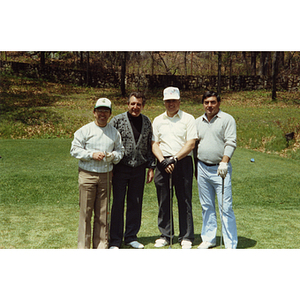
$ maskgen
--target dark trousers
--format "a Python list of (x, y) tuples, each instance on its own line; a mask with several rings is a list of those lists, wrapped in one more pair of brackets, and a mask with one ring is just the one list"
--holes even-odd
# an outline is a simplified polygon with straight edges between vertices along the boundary
[[(122, 164), (119, 164), (114, 167), (112, 183), (113, 185), (113, 201), (111, 215), (110, 242), (110, 246), (115, 246), (120, 247), (123, 239), (123, 233), (124, 235), (124, 241), (126, 244), (131, 242), (137, 240), (137, 234), (140, 230), (142, 213), (142, 204), (145, 180), (146, 169), (145, 165), (133, 168)], [(124, 232), (124, 214), (125, 198), (127, 195), (126, 208), (126, 218), (125, 235)]]
[[(172, 194), (174, 186), (178, 205), (179, 219), (179, 234), (178, 241), (187, 240), (193, 242), (194, 238), (194, 231), (192, 211), (192, 193), (193, 171), (192, 157), (188, 156), (178, 162), (172, 174)], [(156, 187), (159, 208), (158, 219), (158, 227), (161, 233), (161, 237), (170, 242), (170, 189), (169, 180), (170, 176), (162, 167), (158, 162), (155, 174), (154, 180)], [(174, 234), (174, 226), (172, 226), (172, 237)]]

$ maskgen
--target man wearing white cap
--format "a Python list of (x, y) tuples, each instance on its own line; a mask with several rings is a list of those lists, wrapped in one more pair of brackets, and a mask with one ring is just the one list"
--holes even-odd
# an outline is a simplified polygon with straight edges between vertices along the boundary
[[(179, 235), (178, 239), (183, 249), (191, 249), (194, 238), (194, 231), (192, 209), (192, 193), (193, 171), (192, 152), (197, 138), (197, 134), (195, 124), (195, 118), (191, 115), (180, 110), (180, 93), (178, 88), (174, 87), (167, 87), (163, 93), (164, 97), (163, 99), (166, 111), (154, 119), (153, 124), (152, 150), (158, 161), (154, 179), (156, 187), (159, 207), (158, 220), (158, 227), (161, 233), (161, 237), (155, 241), (155, 247), (162, 247), (170, 243), (174, 233), (173, 222), (171, 227), (172, 212), (170, 206), (170, 194), (174, 186), (178, 204), (179, 220)], [(169, 185), (170, 173), (172, 177), (172, 186)]]
[(80, 208), (78, 238), (78, 249), (89, 249), (91, 244), (91, 218), (94, 211), (94, 222), (92, 243), (94, 249), (108, 249), (108, 243), (107, 208), (108, 210), (107, 171), (109, 171), (109, 181), (111, 186), (112, 172), (113, 164), (117, 164), (122, 158), (124, 154), (124, 149), (119, 132), (107, 122), (111, 114), (111, 101), (106, 98), (98, 99), (94, 108), (94, 112), (95, 121), (87, 124), (82, 127), (75, 132), (70, 152), (72, 156), (78, 159), (79, 173), (78, 181), (79, 185), (79, 202)]

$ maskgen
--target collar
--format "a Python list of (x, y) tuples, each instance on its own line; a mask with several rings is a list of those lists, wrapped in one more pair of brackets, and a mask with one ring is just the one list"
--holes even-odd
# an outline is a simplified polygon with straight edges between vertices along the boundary
[(167, 114), (167, 112), (166, 110), (163, 114), (163, 118), (167, 118), (171, 119), (177, 117), (181, 119), (182, 117), (182, 113), (183, 113), (179, 108), (179, 110), (173, 117), (169, 117)]
[[(217, 118), (221, 118), (221, 117), (222, 112), (220, 108), (218, 112), (213, 118), (212, 118), (210, 122), (215, 119)], [(205, 112), (202, 116), (202, 120), (204, 120), (208, 122), (209, 123), (208, 119), (207, 118), (206, 114)]]

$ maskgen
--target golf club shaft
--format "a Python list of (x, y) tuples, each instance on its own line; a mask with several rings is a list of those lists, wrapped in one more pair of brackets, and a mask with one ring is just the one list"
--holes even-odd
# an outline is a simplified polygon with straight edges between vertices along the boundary
[(109, 164), (107, 161), (107, 227), (108, 239), (109, 241), (110, 219), (110, 212), (111, 214), (110, 209), (110, 179), (109, 168)]
[(220, 242), (220, 248), (222, 248), (222, 236), (223, 220), (223, 209), (224, 193), (224, 178), (222, 178), (222, 196), (221, 211), (221, 227)]
[(169, 176), (169, 181), (170, 197), (170, 248), (172, 248), (172, 232), (173, 222), (172, 218), (173, 212), (172, 214), (173, 208), (173, 198), (172, 191), (173, 193), (172, 182), (172, 173), (170, 173)]

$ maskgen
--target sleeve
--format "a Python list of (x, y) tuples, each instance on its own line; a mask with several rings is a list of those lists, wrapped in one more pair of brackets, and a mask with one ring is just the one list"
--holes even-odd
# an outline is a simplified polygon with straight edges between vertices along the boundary
[(112, 152), (114, 154), (114, 158), (113, 162), (114, 164), (118, 164), (123, 157), (125, 152), (125, 149), (122, 143), (122, 141), (120, 133), (116, 130), (116, 135), (114, 144), (114, 148)]
[(236, 128), (236, 123), (233, 117), (230, 117), (225, 129), (224, 140), (225, 144), (224, 147), (224, 155), (225, 155), (231, 158), (237, 146), (236, 139), (237, 141)]
[(109, 124), (116, 128), (116, 121), (117, 123), (116, 117), (114, 117), (110, 120)]
[(152, 125), (149, 119), (149, 125), (148, 125), (150, 129), (149, 130), (149, 134), (147, 138), (148, 139), (147, 142), (148, 147), (147, 156), (147, 167), (150, 168), (155, 169), (156, 165), (156, 158), (153, 153), (152, 150), (152, 142), (153, 132)]
[(158, 135), (157, 122), (157, 118), (155, 118), (152, 125), (153, 134), (152, 135), (152, 142), (158, 142)]
[(93, 152), (85, 149), (86, 138), (86, 134), (84, 128), (81, 128), (75, 132), (74, 135), (74, 139), (73, 139), (70, 152), (71, 156), (83, 161), (90, 161), (92, 158)]
[(187, 141), (190, 140), (194, 139), (198, 139), (197, 131), (196, 126), (196, 122), (194, 117), (192, 116), (191, 115), (188, 119), (187, 126)]

